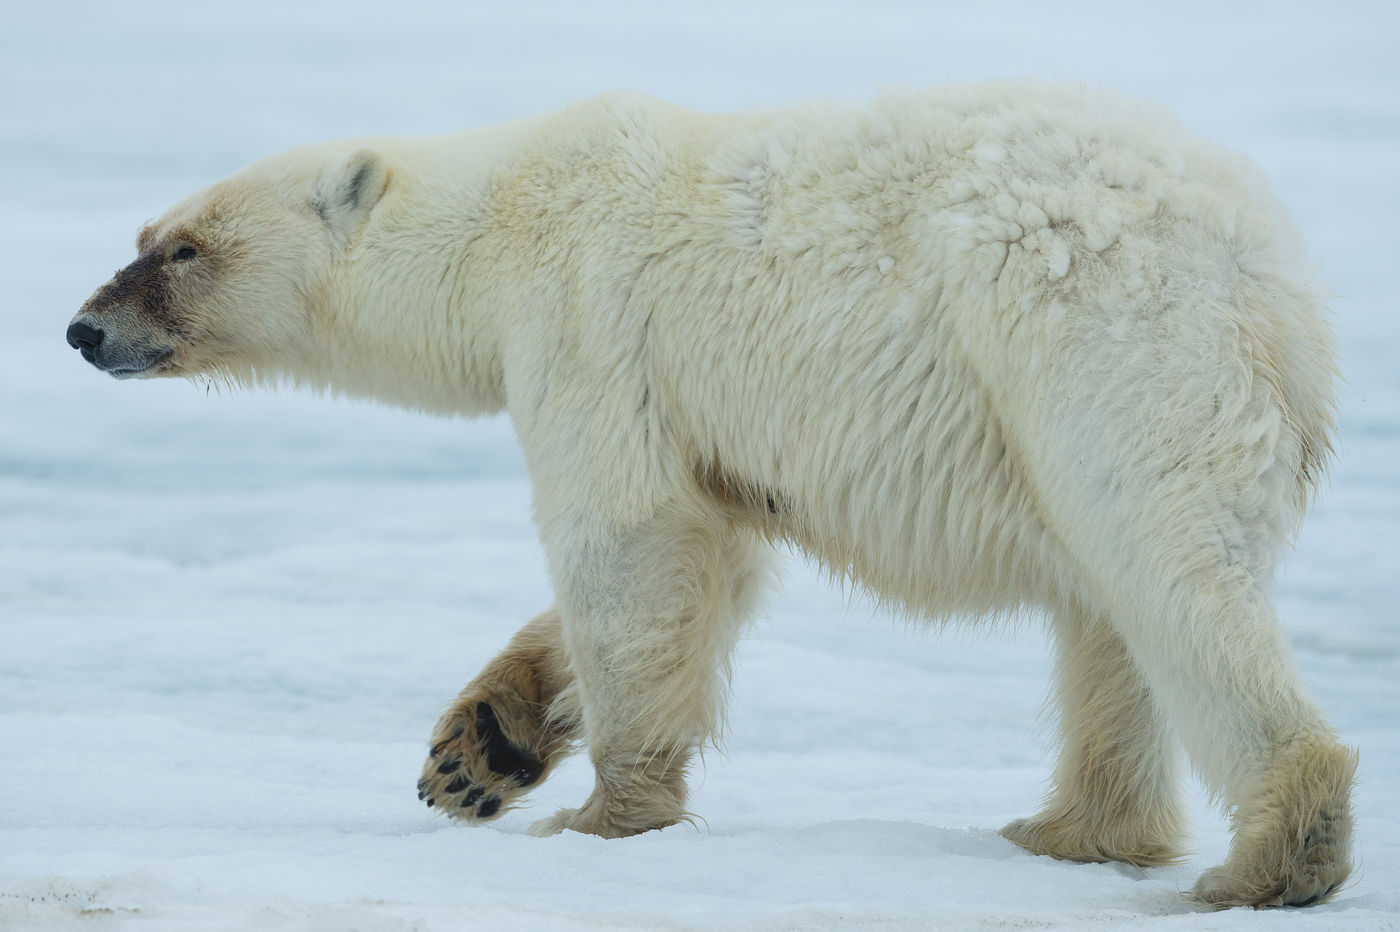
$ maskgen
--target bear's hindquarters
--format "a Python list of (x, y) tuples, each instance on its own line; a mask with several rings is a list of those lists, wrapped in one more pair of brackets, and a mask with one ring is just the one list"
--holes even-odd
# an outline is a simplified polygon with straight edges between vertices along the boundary
[(1356, 763), (1303, 689), (1272, 603), (1272, 577), (1317, 472), (1330, 428), (1326, 403), (1331, 394), (1330, 344), (1314, 310), (1302, 296), (1288, 302), (1272, 308), (1259, 302), (1168, 308), (1132, 342), (1107, 340), (1101, 330), (1081, 335), (1055, 363), (1040, 396), (1057, 400), (1039, 406), (1035, 423), (1021, 425), (1039, 456), (1029, 464), (1053, 535), (1065, 546), (1066, 590), (1107, 619), (1163, 718), (1183, 743), (1195, 769), (1229, 809), (1235, 836), (1227, 863), (1203, 876), (1194, 893), (1210, 905), (1305, 905), (1330, 895), (1350, 874), (1350, 791)]

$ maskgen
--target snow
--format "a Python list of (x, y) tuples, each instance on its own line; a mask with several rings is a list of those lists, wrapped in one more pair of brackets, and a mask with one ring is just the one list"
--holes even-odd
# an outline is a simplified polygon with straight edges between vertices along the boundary
[[(1400, 14), (1392, 3), (1172, 3), (1141, 11), (1120, 2), (963, 4), (790, 2), (460, 4), (437, 0), (309, 5), (261, 0), (229, 6), (166, 2), (13, 4), (0, 35), (0, 317), (6, 333), (0, 392), (0, 928), (13, 929), (261, 930), (1027, 928), (1400, 929), (1400, 532), (1400, 332), (1394, 218), (1400, 215)], [(1339, 464), (1278, 584), (1281, 610), (1304, 676), (1344, 738), (1361, 749), (1358, 876), (1332, 903), (1305, 911), (1198, 913), (1180, 894), (1226, 851), (1224, 819), (1193, 789), (1194, 849), (1187, 863), (1153, 871), (1034, 858), (998, 838), (995, 828), (1034, 809), (1054, 761), (1043, 706), (1050, 656), (1040, 627), (922, 634), (827, 586), (810, 567), (793, 560), (780, 595), (740, 647), (728, 737), (696, 777), (693, 807), (709, 821), (620, 841), (525, 835), (529, 822), (586, 797), (592, 774), (577, 758), (534, 793), (533, 805), (482, 829), (453, 826), (414, 799), (427, 732), (452, 696), (550, 596), (529, 518), (529, 493), (508, 423), (444, 420), (292, 392), (219, 394), (185, 382), (115, 383), (81, 362), (61, 334), (82, 299), (131, 256), (134, 231), (180, 197), (261, 155), (302, 142), (366, 133), (447, 131), (539, 112), (606, 89), (634, 89), (713, 111), (816, 97), (866, 98), (879, 88), (1015, 75), (1105, 84), (1163, 102), (1201, 133), (1258, 159), (1299, 221), (1332, 287), (1346, 375)]]

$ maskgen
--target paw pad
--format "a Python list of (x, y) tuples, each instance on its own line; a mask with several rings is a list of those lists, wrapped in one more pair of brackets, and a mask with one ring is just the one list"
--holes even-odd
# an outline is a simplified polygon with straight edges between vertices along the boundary
[(484, 701), (477, 705), (476, 731), (487, 759), (487, 765), (492, 771), (506, 776), (522, 787), (530, 786), (538, 780), (543, 771), (543, 764), (537, 757), (511, 743), (502, 731), (493, 708)]
[(431, 807), (439, 807), (455, 818), (484, 821), (498, 815), (506, 803), (542, 778), (546, 764), (527, 749), (513, 743), (506, 737), (494, 708), (486, 701), (476, 703), (471, 727), (459, 724), (431, 747), (423, 778), (418, 782), (418, 798)]

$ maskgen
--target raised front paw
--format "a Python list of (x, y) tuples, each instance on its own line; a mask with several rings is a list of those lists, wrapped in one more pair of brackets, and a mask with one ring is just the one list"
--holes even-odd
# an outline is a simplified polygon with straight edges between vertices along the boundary
[[(544, 776), (550, 762), (547, 748), (535, 749), (515, 743), (508, 736), (493, 705), (485, 701), (459, 702), (439, 723), (423, 774), (418, 784), (419, 798), (431, 807), (437, 807), (453, 818), (471, 822), (485, 821), (498, 816)], [(523, 733), (537, 734), (539, 729), (530, 723), (521, 723)]]

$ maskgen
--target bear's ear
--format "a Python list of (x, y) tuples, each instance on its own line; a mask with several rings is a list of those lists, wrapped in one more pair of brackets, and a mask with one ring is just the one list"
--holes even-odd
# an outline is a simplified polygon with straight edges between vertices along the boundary
[(316, 212), (340, 243), (345, 243), (360, 229), (383, 194), (388, 184), (388, 171), (380, 154), (372, 149), (357, 149), (328, 167), (312, 185), (311, 199)]

